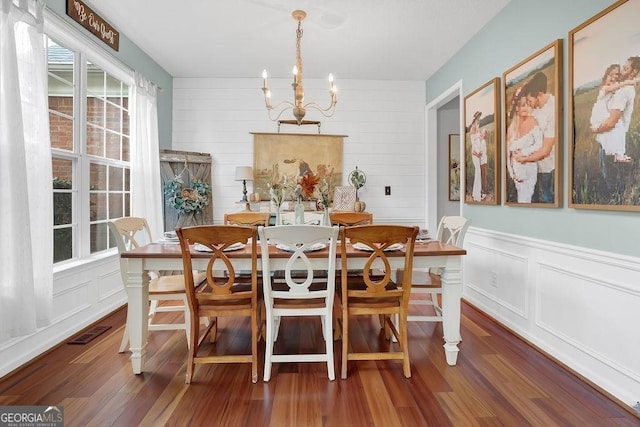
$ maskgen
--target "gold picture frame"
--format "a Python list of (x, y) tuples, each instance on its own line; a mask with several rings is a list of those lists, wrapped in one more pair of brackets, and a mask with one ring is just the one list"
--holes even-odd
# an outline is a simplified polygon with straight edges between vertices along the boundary
[(503, 152), (505, 205), (535, 207), (560, 207), (562, 196), (562, 98), (562, 59), (563, 47), (562, 40), (558, 39), (544, 47), (503, 73), (503, 94), (504, 148)]
[(465, 135), (464, 145), (465, 185), (465, 203), (471, 204), (494, 205), (500, 205), (500, 157), (499, 153), (500, 141), (500, 81), (497, 77), (490, 80), (466, 96), (464, 100)]
[(571, 95), (569, 102), (569, 138), (571, 146), (569, 152), (569, 207), (579, 209), (590, 209), (624, 211), (640, 211), (640, 131), (640, 96), (635, 96), (639, 88), (637, 81), (640, 74), (640, 44), (637, 19), (640, 14), (640, 2), (623, 0), (616, 2), (569, 32), (569, 87)]

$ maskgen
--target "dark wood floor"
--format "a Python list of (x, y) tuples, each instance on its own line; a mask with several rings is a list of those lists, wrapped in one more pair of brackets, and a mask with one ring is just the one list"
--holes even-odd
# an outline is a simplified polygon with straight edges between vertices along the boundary
[[(461, 352), (456, 367), (447, 366), (444, 355), (441, 323), (409, 323), (412, 378), (404, 378), (400, 364), (392, 361), (350, 362), (348, 380), (328, 381), (323, 363), (274, 364), (271, 382), (251, 384), (249, 364), (197, 366), (192, 384), (185, 385), (186, 336), (180, 331), (158, 331), (150, 334), (145, 370), (142, 375), (133, 375), (127, 354), (117, 354), (125, 319), (124, 310), (120, 310), (99, 323), (113, 326), (110, 330), (86, 345), (62, 345), (44, 357), (0, 381), (0, 405), (64, 405), (65, 426), (113, 425), (122, 426), (151, 425), (193, 426), (564, 426), (639, 426), (640, 420), (631, 410), (622, 407), (553, 362), (467, 304), (463, 303)], [(283, 321), (278, 351), (299, 347), (321, 349), (322, 343), (319, 321), (311, 319)], [(217, 350), (248, 352), (248, 321), (228, 321), (220, 331)], [(385, 346), (389, 344), (380, 338), (378, 320), (351, 321), (350, 333), (358, 339), (354, 346)], [(339, 377), (341, 340), (335, 343), (337, 372)]]

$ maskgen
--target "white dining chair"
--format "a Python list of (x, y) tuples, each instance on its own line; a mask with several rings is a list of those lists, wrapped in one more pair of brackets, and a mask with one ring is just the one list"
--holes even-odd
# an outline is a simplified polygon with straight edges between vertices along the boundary
[[(432, 306), (435, 314), (409, 314), (407, 320), (414, 321), (441, 322), (443, 318), (442, 313), (442, 308), (439, 301), (439, 297), (442, 293), (442, 286), (441, 279), (442, 269), (438, 268), (427, 271), (414, 269), (412, 274), (411, 297), (409, 301), (409, 305), (418, 306)], [(463, 246), (465, 235), (470, 224), (470, 220), (462, 216), (443, 216), (439, 223), (436, 234), (435, 239), (443, 243), (459, 247)], [(396, 280), (401, 283), (403, 275), (403, 270), (396, 270)], [(428, 300), (422, 295), (429, 295)]]
[[(160, 275), (156, 272), (152, 272), (151, 275), (146, 275), (143, 279), (148, 281), (149, 292), (148, 331), (167, 330), (185, 330), (188, 347), (192, 346), (189, 339), (190, 321), (185, 290), (185, 280), (183, 275)], [(125, 217), (109, 221), (108, 225), (116, 242), (119, 254), (152, 242), (152, 236), (147, 221), (140, 217)], [(184, 323), (160, 323), (154, 322), (155, 315), (161, 312), (184, 312)], [(120, 268), (123, 285), (127, 283), (128, 260), (120, 257)], [(125, 322), (125, 328), (119, 351), (120, 353), (124, 352), (129, 340), (129, 332)], [(195, 282), (200, 283), (206, 278), (204, 274), (195, 274)], [(160, 301), (174, 301), (178, 304), (159, 304)]]
[[(322, 225), (323, 217), (323, 213), (315, 212), (304, 212), (304, 225)], [(281, 215), (281, 219), (282, 225), (295, 225), (295, 212), (282, 212)]]
[[(270, 381), (273, 362), (326, 362), (329, 380), (335, 380), (335, 373), (333, 349), (333, 306), (335, 291), (336, 245), (339, 233), (339, 227), (292, 225), (284, 227), (259, 227), (258, 232), (261, 248), (262, 271), (271, 271), (270, 260), (270, 246), (275, 246), (291, 253), (287, 262), (283, 282), (274, 282), (269, 274), (263, 277), (263, 288), (266, 323), (264, 382)], [(306, 354), (274, 354), (274, 342), (284, 334), (279, 334), (280, 318), (293, 316), (320, 316), (322, 331), (325, 342), (325, 352)], [(324, 248), (329, 247), (324, 256), (310, 260), (306, 252)], [(322, 273), (320, 282), (316, 275)]]

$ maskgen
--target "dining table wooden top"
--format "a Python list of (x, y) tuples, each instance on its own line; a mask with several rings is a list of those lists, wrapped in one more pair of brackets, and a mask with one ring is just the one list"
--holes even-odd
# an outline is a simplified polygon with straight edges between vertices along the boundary
[[(176, 243), (152, 243), (128, 251), (121, 254), (122, 258), (178, 258), (182, 257), (180, 245)], [(424, 257), (427, 256), (445, 256), (466, 255), (466, 250), (461, 248), (434, 240), (416, 241), (414, 249), (414, 256)], [(251, 258), (251, 245), (247, 244), (240, 249), (224, 252), (231, 258)], [(347, 244), (347, 257), (359, 257), (366, 258), (371, 255), (371, 251), (354, 248), (352, 244)], [(270, 257), (286, 257), (290, 256), (290, 252), (286, 250), (280, 249), (273, 245), (269, 245)], [(211, 252), (201, 251), (197, 251), (192, 248), (192, 258), (207, 258), (211, 256)], [(326, 256), (327, 248), (321, 250), (305, 252), (309, 258)], [(388, 257), (400, 257), (404, 255), (404, 248), (393, 251), (384, 251)], [(340, 244), (338, 241), (337, 257), (341, 257)], [(258, 257), (260, 257), (260, 248), (258, 244)]]

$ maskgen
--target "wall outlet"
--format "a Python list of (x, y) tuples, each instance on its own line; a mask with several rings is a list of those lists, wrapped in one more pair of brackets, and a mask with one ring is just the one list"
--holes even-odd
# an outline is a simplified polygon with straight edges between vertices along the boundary
[(640, 414), (640, 401), (637, 401), (635, 405), (633, 407), (635, 411), (639, 414)]
[(385, 186), (385, 195), (391, 195), (391, 187), (389, 186)]
[(498, 274), (496, 271), (492, 271), (491, 274), (491, 282), (490, 280), (491, 287), (496, 288), (498, 288)]

